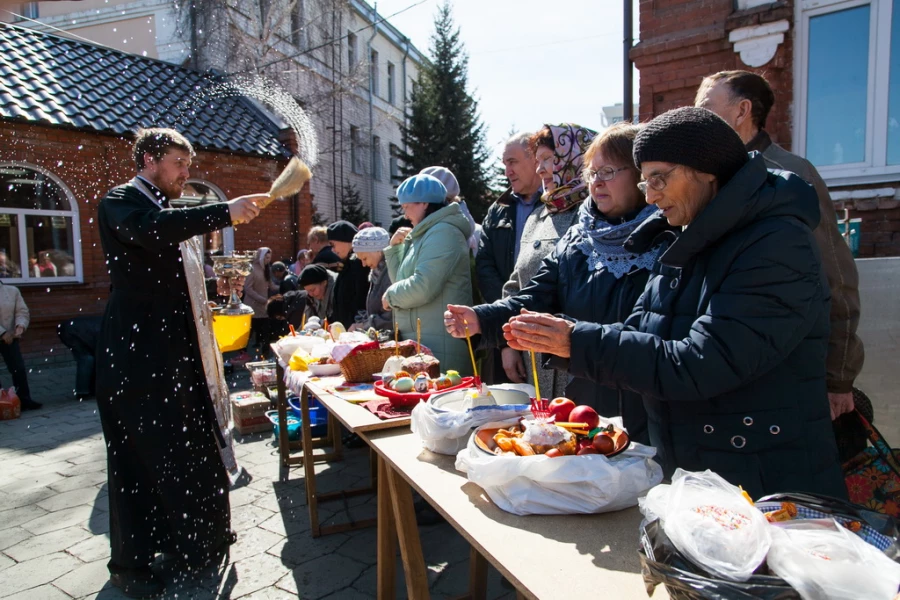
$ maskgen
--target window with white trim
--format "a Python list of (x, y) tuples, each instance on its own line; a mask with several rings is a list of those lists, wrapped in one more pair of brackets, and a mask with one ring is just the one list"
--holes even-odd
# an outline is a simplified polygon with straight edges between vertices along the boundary
[(0, 162), (0, 277), (5, 283), (49, 285), (63, 283), (81, 283), (83, 279), (80, 227), (77, 202), (73, 194), (58, 177), (41, 167), (19, 162)]
[[(190, 179), (185, 185), (182, 195), (179, 199), (171, 201), (171, 206), (179, 208), (201, 206), (211, 203), (227, 201), (227, 197), (220, 189), (205, 181)], [(205, 255), (216, 255), (231, 253), (234, 249), (234, 232), (232, 226), (203, 235), (202, 238)]]
[(797, 5), (797, 21), (795, 69), (796, 87), (794, 142), (795, 150), (812, 162), (830, 185), (895, 181), (900, 177), (900, 0), (804, 0)]

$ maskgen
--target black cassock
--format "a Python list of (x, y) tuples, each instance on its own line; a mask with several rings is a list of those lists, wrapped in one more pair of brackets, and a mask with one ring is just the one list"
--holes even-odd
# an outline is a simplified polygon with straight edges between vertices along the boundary
[(156, 552), (174, 552), (191, 567), (202, 567), (224, 547), (230, 527), (229, 479), (218, 449), (223, 442), (204, 375), (198, 339), (179, 243), (192, 237), (230, 226), (229, 210), (224, 202), (186, 209), (163, 209), (136, 186), (147, 186), (134, 181), (111, 190), (99, 205), (99, 231), (112, 285), (97, 349), (97, 402), (107, 446), (110, 513), (111, 571), (147, 568)]

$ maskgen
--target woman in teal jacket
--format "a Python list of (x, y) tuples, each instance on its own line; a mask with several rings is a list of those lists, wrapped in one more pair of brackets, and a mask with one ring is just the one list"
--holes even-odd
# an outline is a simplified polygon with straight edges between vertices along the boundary
[(384, 254), (392, 284), (383, 295), (384, 309), (391, 309), (402, 339), (416, 339), (417, 318), (421, 324), (421, 341), (441, 362), (441, 370), (455, 369), (465, 376), (473, 374), (465, 340), (453, 339), (443, 328), (443, 312), (448, 304), (472, 304), (472, 291), (467, 240), (471, 226), (457, 204), (447, 204), (446, 189), (438, 179), (429, 175), (419, 174), (405, 180), (398, 189), (397, 194), (402, 210), (414, 227), (398, 228)]

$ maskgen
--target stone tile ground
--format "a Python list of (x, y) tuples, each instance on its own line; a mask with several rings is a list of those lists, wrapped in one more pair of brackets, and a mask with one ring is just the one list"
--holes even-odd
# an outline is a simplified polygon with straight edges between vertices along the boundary
[[(82, 599), (115, 600), (124, 597), (108, 584), (108, 507), (104, 442), (94, 400), (79, 402), (73, 400), (74, 366), (34, 369), (29, 378), (34, 398), (46, 406), (15, 421), (0, 422), (0, 598), (7, 600), (59, 600)], [(312, 539), (306, 506), (302, 469), (292, 469), (287, 481), (280, 481), (278, 461), (270, 433), (239, 437), (238, 456), (254, 479), (231, 494), (233, 527), (240, 532), (226, 565), (187, 581), (164, 563), (155, 566), (167, 582), (166, 598), (191, 599), (240, 598), (250, 600), (279, 600), (289, 598), (357, 599), (375, 597), (375, 528)], [(467, 584), (468, 544), (447, 524), (420, 528), (433, 598), (447, 598), (464, 594)], [(344, 462), (316, 467), (321, 492), (363, 486), (369, 481), (368, 451), (348, 450)], [(370, 518), (375, 514), (375, 497), (355, 497), (345, 504), (339, 501), (321, 506), (323, 523)], [(500, 585), (500, 575), (491, 569), (488, 590), (490, 599), (515, 597)], [(245, 371), (228, 377), (234, 390), (248, 388)], [(406, 596), (398, 557), (398, 597)], [(9, 386), (10, 377), (0, 369), (0, 382)]]

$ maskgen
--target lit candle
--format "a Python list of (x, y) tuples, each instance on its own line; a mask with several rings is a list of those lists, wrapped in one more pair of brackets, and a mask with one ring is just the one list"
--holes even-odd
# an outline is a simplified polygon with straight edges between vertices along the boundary
[(536, 392), (536, 400), (540, 403), (542, 399), (539, 386), (538, 374), (536, 364), (536, 359), (534, 351), (530, 351), (534, 382)]
[(476, 363), (470, 337), (467, 320), (464, 319), (465, 331), (466, 338), (469, 352), (472, 363), (473, 369), (473, 374), (477, 381), (478, 380), (478, 376)]

